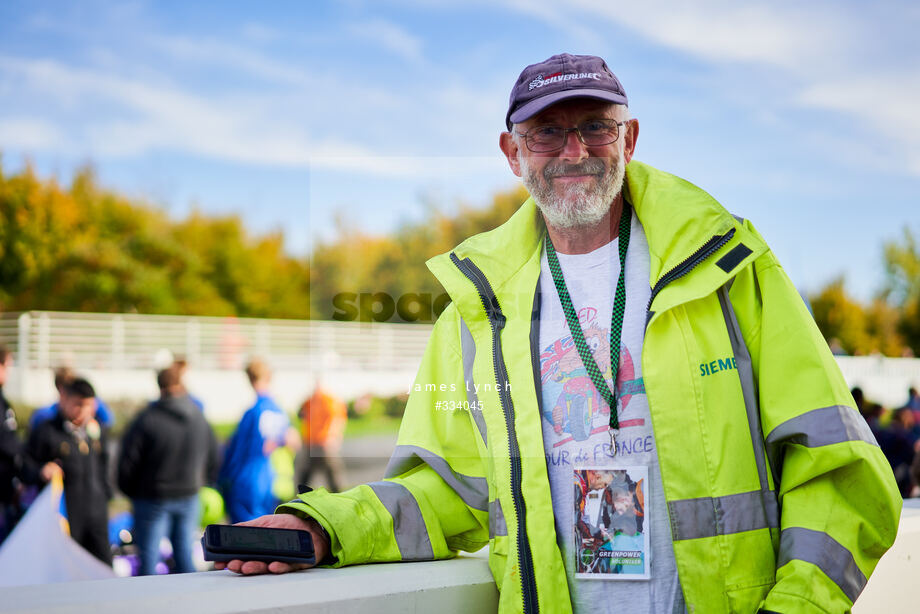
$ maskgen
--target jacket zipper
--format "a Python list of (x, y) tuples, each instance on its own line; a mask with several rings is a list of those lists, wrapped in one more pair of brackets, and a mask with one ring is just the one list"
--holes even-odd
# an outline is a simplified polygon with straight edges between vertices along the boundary
[(525, 510), (522, 492), (522, 470), (520, 454), (514, 426), (514, 412), (509, 390), (508, 377), (500, 342), (501, 332), (505, 325), (506, 319), (502, 312), (496, 296), (488, 280), (479, 268), (469, 258), (459, 259), (453, 251), (450, 256), (452, 262), (476, 287), (490, 324), (492, 332), (493, 364), (496, 382), (508, 433), (511, 468), (512, 497), (517, 519), (517, 544), (523, 601), (523, 610), (525, 614), (536, 614), (539, 610), (532, 555), (529, 542), (526, 538)]
[(714, 235), (691, 255), (666, 273), (658, 280), (652, 290), (647, 306), (647, 320), (650, 319), (652, 303), (660, 291), (668, 284), (686, 275), (693, 269), (716, 252), (729, 241), (731, 240), (735, 233), (735, 228), (731, 228), (725, 235)]

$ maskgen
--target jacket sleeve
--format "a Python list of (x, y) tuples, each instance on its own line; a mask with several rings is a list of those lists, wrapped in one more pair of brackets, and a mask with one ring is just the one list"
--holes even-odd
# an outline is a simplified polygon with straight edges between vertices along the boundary
[(128, 497), (134, 497), (138, 491), (138, 482), (140, 478), (138, 474), (139, 468), (144, 456), (143, 436), (141, 422), (142, 416), (138, 416), (132, 423), (121, 441), (117, 464), (117, 486)]
[(44, 464), (50, 461), (55, 461), (54, 454), (50, 449), (48, 442), (49, 437), (48, 432), (48, 427), (42, 423), (31, 430), (25, 448), (25, 454), (32, 465), (40, 469)]
[[(27, 452), (27, 448), (20, 440), (17, 432), (0, 425), (0, 462), (5, 463), (12, 471), (3, 475), (0, 479), (17, 477), (27, 484), (36, 484), (40, 482), (39, 467)], [(3, 420), (3, 406), (0, 404), (0, 420)], [(11, 487), (9, 482), (2, 487)]]
[(37, 485), (41, 483), (41, 476), (40, 474), (41, 468), (23, 448), (19, 455), (13, 460), (17, 463), (18, 475), (22, 482), (29, 485)]
[(104, 487), (105, 496), (107, 501), (111, 501), (114, 495), (114, 490), (111, 479), (110, 465), (111, 461), (110, 448), (108, 444), (109, 440), (109, 430), (107, 426), (102, 426), (101, 444), (99, 471), (99, 476)]
[(205, 421), (208, 448), (207, 453), (205, 467), (205, 486), (216, 488), (220, 466), (220, 461), (219, 448), (214, 431), (210, 424)]
[(337, 558), (336, 566), (373, 562), (422, 560), (448, 558), (459, 550), (476, 551), (488, 543), (488, 489), (485, 471), (475, 439), (478, 435), (468, 412), (461, 410), (466, 399), (459, 343), (459, 318), (452, 304), (441, 316), (435, 326), (411, 392), (401, 426), (396, 449), (388, 464), (383, 481), (358, 486), (343, 493), (334, 494), (321, 489), (302, 494), (292, 502), (280, 506), (277, 511), (314, 517), (330, 533), (332, 554)]
[(902, 502), (888, 464), (864, 419), (860, 415), (836, 362), (799, 293), (769, 251), (736, 277), (730, 295), (750, 354), (758, 389), (759, 408), (770, 474), (780, 505), (780, 527), (775, 584), (761, 606), (764, 610), (780, 612), (848, 612), (879, 560), (895, 539)]

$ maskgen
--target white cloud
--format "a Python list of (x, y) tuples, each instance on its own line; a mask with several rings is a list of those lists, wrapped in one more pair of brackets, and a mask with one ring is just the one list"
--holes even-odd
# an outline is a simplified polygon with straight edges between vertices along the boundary
[[(49, 60), (34, 60), (0, 57), (0, 71), (19, 78), (23, 89), (36, 97), (51, 95), (67, 100), (69, 105), (88, 108), (98, 104), (116, 108), (118, 114), (94, 114), (68, 139), (63, 136), (67, 129), (62, 123), (53, 130), (44, 130), (45, 140), (32, 139), (35, 148), (62, 149), (75, 140), (81, 142), (91, 154), (116, 157), (137, 155), (155, 149), (176, 150), (213, 158), (249, 163), (306, 166), (311, 156), (328, 150), (336, 155), (342, 152), (341, 147), (312, 142), (302, 128), (285, 124), (281, 119), (260, 116), (252, 111), (258, 107), (258, 101), (220, 101), (193, 94), (165, 84), (156, 84), (68, 66)], [(22, 133), (34, 124), (7, 118), (7, 130)], [(373, 153), (357, 148), (362, 155)]]
[[(574, 18), (570, 9), (566, 4), (555, 1), (525, 0), (504, 0), (509, 8), (537, 19), (557, 28), (570, 36), (580, 44), (588, 48), (598, 46), (603, 40), (597, 33), (597, 29), (582, 25), (582, 23), (591, 23), (582, 19)], [(491, 0), (482, 4), (493, 5)]]
[(876, 74), (865, 78), (818, 82), (804, 89), (799, 96), (799, 100), (804, 104), (843, 111), (857, 115), (864, 120), (874, 121), (881, 117), (891, 121), (894, 126), (887, 126), (889, 136), (895, 136), (904, 131), (920, 134), (920, 72), (889, 75)]
[(920, 107), (920, 72), (906, 72), (893, 74), (875, 74), (862, 78), (817, 82), (805, 88), (798, 97), (799, 102), (804, 105), (843, 112), (853, 117), (854, 124), (864, 126), (903, 146), (904, 162), (911, 174), (920, 175), (920, 115), (917, 111)]
[(351, 24), (347, 30), (356, 37), (373, 43), (391, 52), (405, 60), (414, 63), (419, 63), (423, 62), (422, 47), (422, 40), (395, 23), (380, 19)]
[[(692, 54), (697, 57), (716, 62), (756, 62), (793, 69), (823, 57), (828, 57), (846, 49), (848, 40), (841, 40), (839, 33), (850, 26), (840, 19), (839, 12), (824, 12), (801, 5), (779, 6), (775, 2), (751, 1), (740, 3), (729, 0), (700, 0), (690, 3), (679, 0), (639, 3), (622, 3), (599, 0), (572, 0), (564, 6), (553, 0), (503, 0), (508, 8), (541, 20), (576, 39), (596, 46), (605, 40), (596, 33), (604, 30), (598, 19), (622, 25), (655, 43)], [(579, 23), (592, 23), (593, 28), (582, 27)]]
[(276, 29), (261, 23), (254, 22), (244, 23), (241, 29), (243, 37), (253, 42), (260, 43), (267, 43), (274, 42), (282, 38), (281, 33)]
[(459, 169), (477, 157), (453, 158), (429, 156), (404, 157), (384, 155), (360, 143), (336, 138), (316, 138), (297, 122), (286, 119), (265, 98), (212, 99), (185, 91), (171, 85), (118, 77), (49, 60), (34, 60), (0, 56), (0, 79), (13, 80), (16, 91), (37, 98), (54, 96), (68, 101), (68, 105), (79, 110), (102, 106), (117, 109), (115, 113), (95, 113), (78, 126), (70, 126), (63, 118), (56, 123), (30, 117), (0, 117), (0, 140), (6, 145), (28, 150), (116, 158), (137, 156), (155, 150), (178, 151), (207, 158), (262, 165), (356, 171), (386, 176), (419, 177), (444, 174), (445, 163)]
[(153, 48), (163, 52), (182, 62), (193, 62), (208, 65), (219, 65), (273, 82), (302, 85), (308, 83), (310, 75), (298, 66), (278, 61), (258, 51), (242, 46), (211, 39), (190, 38), (177, 36), (151, 36), (146, 39)]
[(631, 3), (627, 6), (595, 3), (589, 0), (579, 0), (580, 4), (632, 29), (652, 41), (715, 62), (754, 62), (777, 66), (793, 71), (835, 54), (843, 49), (838, 33), (844, 26), (835, 14), (820, 14), (803, 6), (779, 7), (776, 3), (736, 2), (725, 0), (704, 0), (695, 2)]
[[(755, 79), (758, 73), (784, 81), (785, 90), (771, 92), (771, 103), (838, 111), (875, 130), (899, 153), (891, 156), (902, 159), (906, 171), (917, 175), (920, 162), (920, 88), (916, 66), (919, 59), (916, 44), (904, 45), (901, 23), (897, 23), (897, 13), (886, 6), (871, 14), (829, 3), (810, 4), (751, 1), (740, 3), (729, 0), (701, 0), (691, 3), (679, 1), (615, 4), (596, 0), (572, 0), (582, 14), (573, 16), (569, 4), (566, 16), (556, 2), (536, 0), (505, 0), (508, 7), (558, 26), (559, 31), (569, 32), (570, 23), (592, 15), (625, 27), (653, 42), (715, 65), (750, 65)], [(919, 19), (916, 12), (901, 16), (907, 21)], [(879, 73), (878, 61), (890, 67), (887, 72)], [(909, 52), (897, 51), (900, 45)], [(890, 29), (892, 41), (885, 36)]]
[(484, 172), (496, 173), (507, 173), (504, 160), (497, 155), (485, 156), (408, 156), (362, 155), (356, 151), (343, 155), (330, 154), (313, 156), (311, 160), (313, 168), (338, 171), (354, 171), (358, 173), (369, 173), (381, 176), (407, 178), (419, 180), (448, 177), (475, 177)]
[(24, 116), (10, 117), (0, 119), (0, 143), (6, 148), (14, 148), (28, 151), (56, 149), (70, 149), (66, 138), (54, 125), (47, 121), (39, 118)]

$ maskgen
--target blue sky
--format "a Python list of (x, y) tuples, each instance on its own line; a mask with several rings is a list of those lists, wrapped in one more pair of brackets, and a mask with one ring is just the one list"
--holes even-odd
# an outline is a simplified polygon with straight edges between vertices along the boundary
[(882, 242), (898, 238), (905, 223), (920, 232), (920, 45), (912, 41), (920, 27), (920, 6), (906, 1), (866, 3), (708, 0), (635, 3), (525, 0), (361, 0), (262, 3), (240, 2), (31, 2), (12, 0), (0, 3), (0, 150), (8, 172), (32, 160), (40, 173), (68, 181), (75, 167), (91, 161), (105, 185), (159, 204), (180, 217), (194, 206), (209, 212), (239, 212), (254, 231), (284, 230), (292, 253), (306, 253), (314, 237), (332, 237), (335, 220), (366, 232), (385, 232), (403, 221), (417, 219), (430, 202), (448, 209), (460, 202), (485, 205), (494, 192), (516, 185), (497, 148), (511, 84), (524, 66), (562, 51), (602, 55), (623, 83), (641, 127), (636, 158), (700, 184), (734, 212), (753, 220), (801, 289), (812, 292), (840, 273), (847, 275), (849, 291), (867, 300), (883, 281)]

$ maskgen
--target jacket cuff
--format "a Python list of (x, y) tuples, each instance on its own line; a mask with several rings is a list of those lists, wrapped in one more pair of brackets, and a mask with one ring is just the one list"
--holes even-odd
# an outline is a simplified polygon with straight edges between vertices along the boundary
[(321, 533), (329, 547), (327, 549), (326, 555), (321, 561), (317, 562), (317, 565), (322, 566), (333, 566), (339, 560), (332, 553), (332, 547), (331, 549), (332, 540), (328, 531), (317, 521), (313, 519), (319, 527)]
[[(837, 609), (840, 604), (836, 603), (826, 603), (821, 606), (805, 596), (798, 594), (792, 594), (785, 592), (779, 591), (774, 588), (767, 596), (765, 600), (762, 604), (759, 612), (778, 614), (788, 612), (793, 612), (805, 614), (827, 614), (844, 610)], [(850, 611), (848, 606), (845, 611)]]
[[(337, 506), (334, 502), (334, 497), (324, 489), (320, 489), (298, 495), (294, 500), (280, 505), (276, 508), (275, 513), (288, 513), (296, 515), (302, 518), (315, 520), (326, 534), (329, 542), (329, 551), (327, 555), (317, 566), (340, 567), (350, 563), (346, 555), (342, 537), (343, 533), (347, 534), (349, 521), (337, 513)], [(350, 524), (355, 524), (353, 519)], [(339, 525), (340, 531), (335, 526)]]

